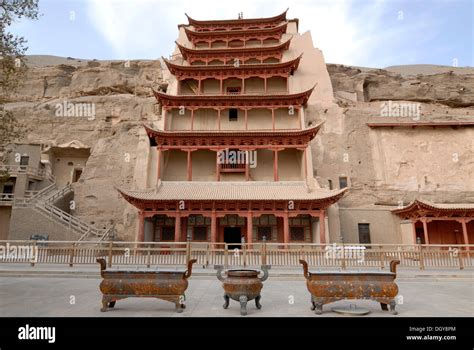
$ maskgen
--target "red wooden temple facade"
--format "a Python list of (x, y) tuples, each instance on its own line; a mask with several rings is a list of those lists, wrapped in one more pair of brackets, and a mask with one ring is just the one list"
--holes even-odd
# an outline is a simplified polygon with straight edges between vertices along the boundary
[(470, 244), (474, 243), (474, 205), (465, 203), (455, 204), (442, 204), (419, 200), (416, 200), (406, 207), (394, 210), (393, 213), (406, 220), (411, 220), (413, 229), (413, 242), (424, 244)]
[[(171, 76), (167, 92), (153, 92), (162, 110), (161, 123), (144, 126), (152, 149), (156, 154), (156, 186), (147, 189), (119, 190), (123, 197), (139, 210), (136, 241), (171, 241), (180, 242), (186, 240), (233, 244), (258, 242), (264, 240), (283, 243), (328, 242), (327, 221), (327, 209), (344, 195), (345, 190), (332, 190), (320, 188), (313, 176), (310, 144), (323, 124), (306, 127), (304, 112), (315, 86), (308, 86), (304, 89), (290, 89), (290, 81), (302, 58), (302, 52), (287, 53), (291, 46), (291, 37), (285, 37), (289, 22), (285, 13), (271, 18), (207, 21), (198, 21), (188, 17), (188, 24), (179, 26), (181, 32), (173, 60), (164, 60)], [(241, 162), (235, 162), (234, 155), (241, 156)]]

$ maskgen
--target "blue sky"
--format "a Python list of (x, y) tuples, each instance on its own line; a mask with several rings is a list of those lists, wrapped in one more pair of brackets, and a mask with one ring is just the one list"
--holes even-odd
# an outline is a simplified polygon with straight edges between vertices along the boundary
[(300, 0), (293, 1), (269, 0), (240, 0), (236, 1), (190, 0), (40, 0), (40, 10), (43, 15), (38, 21), (21, 21), (12, 26), (12, 31), (27, 38), (29, 47), (28, 54), (45, 54), (88, 59), (153, 59), (171, 54), (178, 33), (177, 24), (186, 22), (185, 12), (197, 19), (223, 19), (236, 18), (238, 12), (243, 12), (245, 18), (274, 16), (289, 7), (288, 18), (300, 18), (300, 32), (311, 30), (314, 45), (322, 50), (327, 62), (372, 67), (381, 67), (404, 64), (428, 64), (451, 65), (457, 60), (458, 66), (474, 66), (474, 6), (472, 0)]

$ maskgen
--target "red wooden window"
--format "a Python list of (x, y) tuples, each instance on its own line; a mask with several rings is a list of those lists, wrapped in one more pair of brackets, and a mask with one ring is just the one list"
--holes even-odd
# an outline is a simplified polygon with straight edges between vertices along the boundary
[(304, 241), (304, 227), (298, 226), (292, 226), (294, 227), (290, 227), (290, 236), (292, 241)]
[(263, 241), (263, 237), (265, 237), (266, 240), (271, 240), (272, 236), (272, 227), (270, 226), (260, 226), (258, 227), (257, 236), (257, 240), (259, 241)]
[(207, 226), (196, 226), (194, 227), (193, 236), (193, 240), (196, 241), (207, 241)]
[(174, 227), (172, 226), (163, 226), (162, 228), (161, 241), (174, 241)]

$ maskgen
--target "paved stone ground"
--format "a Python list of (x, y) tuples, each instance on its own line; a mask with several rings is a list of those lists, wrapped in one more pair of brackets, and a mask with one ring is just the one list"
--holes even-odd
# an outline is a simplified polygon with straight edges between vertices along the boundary
[[(143, 298), (132, 298), (118, 301), (114, 309), (104, 313), (100, 312), (101, 293), (98, 288), (101, 279), (93, 277), (86, 278), (50, 277), (0, 277), (0, 316), (7, 317), (11, 316), (28, 317), (89, 316), (112, 317), (142, 316), (187, 317), (191, 316), (212, 317), (240, 317), (238, 303), (232, 300), (229, 309), (223, 310), (222, 286), (214, 276), (195, 276), (190, 279), (186, 296), (187, 309), (181, 314), (174, 313), (174, 304), (162, 300)], [(323, 317), (342, 316), (331, 311), (335, 306), (348, 306), (352, 304), (369, 309), (371, 313), (367, 317), (375, 316), (398, 317), (409, 316), (446, 317), (463, 316), (474, 316), (474, 284), (471, 279), (445, 278), (437, 280), (431, 279), (423, 280), (411, 278), (398, 280), (399, 294), (403, 296), (403, 304), (397, 306), (400, 315), (396, 316), (382, 311), (378, 303), (370, 301), (341, 301), (325, 306)], [(318, 317), (310, 309), (310, 299), (303, 277), (271, 277), (264, 284), (261, 302), (263, 306), (261, 310), (257, 310), (253, 301), (248, 304), (248, 317), (261, 316)], [(70, 303), (71, 297), (75, 297), (75, 304)]]

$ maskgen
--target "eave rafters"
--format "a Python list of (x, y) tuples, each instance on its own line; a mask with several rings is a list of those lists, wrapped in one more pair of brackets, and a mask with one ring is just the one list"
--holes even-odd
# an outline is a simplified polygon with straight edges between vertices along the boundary
[(291, 38), (288, 40), (280, 44), (272, 46), (256, 47), (223, 48), (197, 49), (189, 48), (182, 45), (177, 42), (175, 42), (184, 58), (187, 59), (191, 57), (195, 57), (199, 58), (210, 57), (214, 58), (217, 57), (232, 57), (251, 56), (256, 54), (260, 55), (275, 52), (281, 53), (289, 48), (291, 42)]
[[(346, 192), (342, 190), (340, 193), (324, 198), (308, 200), (289, 199), (288, 200), (228, 200), (172, 200), (148, 199), (142, 199), (129, 194), (125, 190), (117, 189), (121, 196), (128, 202), (140, 210), (147, 211), (160, 211), (179, 212), (185, 215), (192, 214), (193, 211), (215, 211), (218, 213), (222, 211), (224, 214), (228, 210), (245, 213), (249, 211), (264, 211), (268, 210), (272, 212), (276, 215), (279, 213), (287, 212), (288, 204), (289, 200), (293, 202), (295, 212), (298, 211), (300, 215), (302, 211), (306, 211), (310, 213), (314, 211), (324, 210), (342, 198)], [(185, 209), (181, 208), (184, 201)]]
[(392, 212), (397, 215), (405, 219), (416, 219), (424, 217), (474, 217), (474, 208), (461, 208), (463, 207), (455, 208), (440, 208), (425, 202), (418, 200), (416, 200), (409, 205), (403, 208), (393, 210)]
[(181, 149), (185, 148), (222, 149), (230, 147), (261, 148), (283, 147), (284, 148), (305, 148), (316, 135), (323, 124), (323, 122), (311, 128), (301, 130), (249, 131), (170, 131), (156, 130), (144, 125), (144, 127), (152, 145), (156, 145), (160, 149)]
[(292, 106), (296, 108), (300, 106), (305, 106), (316, 85), (310, 89), (296, 94), (273, 94), (253, 95), (247, 94), (225, 95), (169, 95), (163, 92), (153, 91), (156, 99), (165, 109), (180, 108), (214, 108), (218, 109), (229, 108), (242, 108), (246, 107), (253, 108), (279, 108)]
[(272, 17), (260, 18), (242, 19), (220, 20), (198, 20), (194, 19), (187, 14), (185, 14), (188, 20), (189, 25), (192, 25), (196, 28), (205, 28), (228, 27), (243, 26), (264, 24), (268, 25), (269, 24), (279, 23), (280, 22), (286, 20), (286, 16), (288, 9), (287, 9), (282, 13)]
[(302, 54), (295, 59), (289, 61), (278, 63), (256, 64), (241, 64), (237, 66), (231, 65), (194, 66), (177, 65), (164, 58), (163, 59), (166, 65), (172, 74), (175, 75), (178, 80), (191, 79), (220, 78), (220, 79), (234, 77), (267, 77), (278, 76), (287, 77), (297, 69), (302, 56)]
[(227, 31), (201, 32), (195, 31), (185, 27), (184, 29), (187, 37), (191, 42), (195, 43), (199, 41), (209, 41), (224, 40), (231, 41), (229, 40), (256, 39), (261, 39), (272, 38), (279, 39), (286, 31), (288, 23), (286, 22), (281, 25), (272, 28), (254, 29), (245, 30)]

